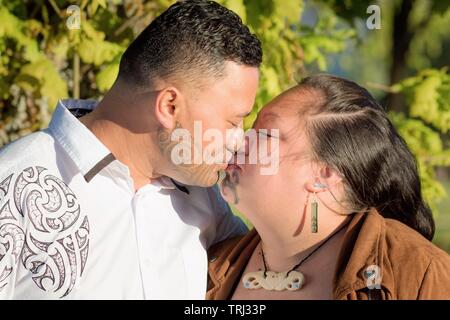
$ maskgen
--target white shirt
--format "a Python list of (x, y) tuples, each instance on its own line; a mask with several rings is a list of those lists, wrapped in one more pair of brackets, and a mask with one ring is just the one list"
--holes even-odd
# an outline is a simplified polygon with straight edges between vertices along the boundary
[(216, 188), (205, 188), (186, 186), (164, 177), (135, 191), (128, 167), (114, 158), (110, 152), (68, 109), (79, 116), (92, 110), (97, 105), (94, 101), (66, 100), (59, 102), (48, 128), (20, 139), (0, 149), (0, 299), (204, 299), (207, 279), (207, 249), (211, 244), (245, 232), (246, 228), (242, 221), (233, 215)]

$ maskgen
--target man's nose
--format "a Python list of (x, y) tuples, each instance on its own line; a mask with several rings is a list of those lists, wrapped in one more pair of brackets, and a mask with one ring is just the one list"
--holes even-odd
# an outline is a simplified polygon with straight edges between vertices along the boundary
[(243, 153), (244, 153), (245, 156), (248, 156), (249, 152), (250, 144), (249, 139), (250, 139), (248, 135), (245, 135), (243, 139), (242, 146), (239, 151)]
[(242, 140), (241, 145), (240, 143), (240, 148), (237, 149), (234, 154), (234, 158), (235, 158), (239, 155), (244, 156), (248, 156), (249, 152), (249, 137), (246, 135), (245, 135)]
[(245, 134), (241, 127), (231, 131), (227, 131), (226, 136), (226, 141), (225, 145), (227, 150), (233, 153), (239, 152), (237, 151), (242, 148), (242, 146), (244, 139)]

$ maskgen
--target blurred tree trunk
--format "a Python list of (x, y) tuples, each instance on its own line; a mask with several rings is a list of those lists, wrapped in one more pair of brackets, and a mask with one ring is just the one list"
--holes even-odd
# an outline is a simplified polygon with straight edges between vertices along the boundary
[[(407, 72), (408, 70), (406, 62), (406, 58), (413, 35), (408, 26), (409, 17), (413, 7), (413, 0), (402, 0), (401, 4), (394, 14), (393, 29), (392, 37), (393, 41), (392, 45), (393, 59), (390, 74), (390, 81), (391, 85), (399, 82), (407, 76)], [(406, 107), (403, 95), (392, 93), (388, 97), (388, 108), (393, 111), (406, 112)]]

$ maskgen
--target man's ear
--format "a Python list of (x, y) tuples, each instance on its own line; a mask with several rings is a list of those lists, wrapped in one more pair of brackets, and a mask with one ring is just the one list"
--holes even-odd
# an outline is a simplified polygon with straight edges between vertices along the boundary
[(155, 114), (156, 118), (163, 127), (167, 129), (171, 129), (175, 128), (176, 120), (182, 101), (180, 92), (176, 88), (172, 87), (169, 87), (162, 90), (157, 94), (155, 106)]

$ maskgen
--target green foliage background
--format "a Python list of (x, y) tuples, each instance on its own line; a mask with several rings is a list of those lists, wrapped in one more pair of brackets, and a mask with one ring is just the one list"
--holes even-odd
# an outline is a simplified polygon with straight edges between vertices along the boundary
[[(245, 127), (251, 126), (259, 110), (265, 103), (309, 73), (320, 71), (328, 71), (349, 77), (368, 87), (388, 108), (393, 121), (418, 159), (425, 197), (437, 213), (437, 203), (446, 196), (445, 188), (436, 178), (436, 168), (450, 167), (449, 131), (450, 127), (450, 77), (448, 70), (450, 51), (450, 16), (449, 1), (415, 0), (344, 1), (328, 0), (221, 0), (217, 1), (235, 11), (262, 41), (264, 60), (261, 70), (261, 82), (254, 111), (245, 121)], [(36, 130), (46, 127), (57, 100), (64, 97), (99, 98), (113, 83), (117, 74), (120, 56), (134, 37), (174, 0), (85, 0), (77, 1), (55, 0), (0, 0), (0, 146)], [(402, 10), (408, 10), (407, 28), (405, 32), (409, 45), (402, 60), (391, 53), (397, 49), (393, 32)], [(368, 30), (365, 26), (367, 6), (374, 3), (381, 7), (382, 26), (381, 30)], [(66, 8), (73, 4), (79, 5), (81, 17), (81, 30), (69, 30), (65, 24), (70, 15)], [(389, 105), (389, 97), (400, 97), (403, 102)], [(389, 77), (390, 69), (394, 75), (401, 74), (401, 78)], [(402, 66), (402, 72), (396, 73), (396, 66)]]

